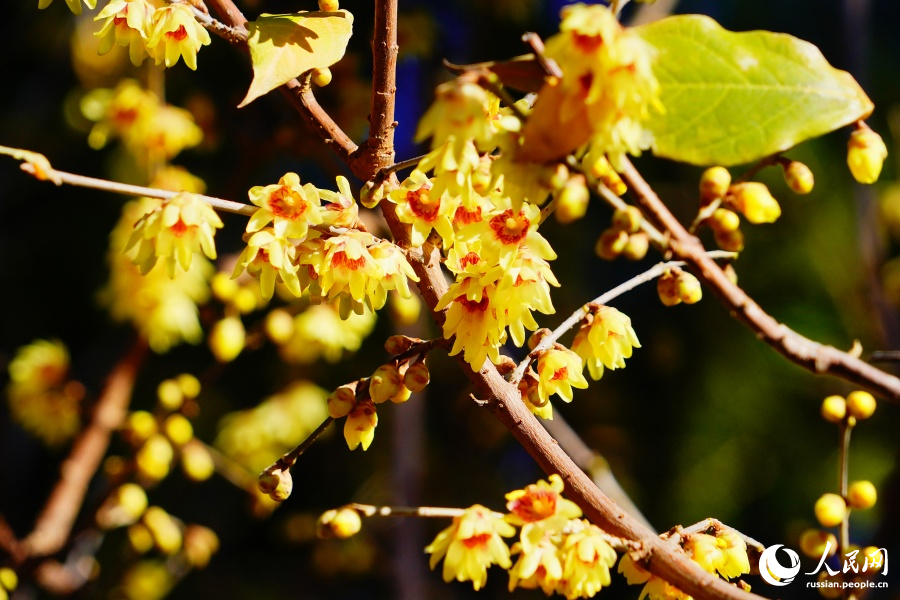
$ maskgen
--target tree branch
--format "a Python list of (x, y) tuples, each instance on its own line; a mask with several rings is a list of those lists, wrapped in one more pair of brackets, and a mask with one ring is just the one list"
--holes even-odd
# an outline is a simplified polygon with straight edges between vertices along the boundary
[(759, 339), (764, 341), (789, 360), (816, 374), (826, 374), (852, 382), (896, 403), (900, 403), (900, 379), (836, 348), (818, 343), (803, 336), (780, 323), (766, 312), (738, 286), (731, 281), (720, 267), (708, 256), (700, 241), (689, 233), (672, 214), (631, 163), (626, 159), (622, 176), (639, 202), (669, 233), (669, 247), (675, 257), (686, 262), (698, 278), (713, 290), (734, 316), (753, 330)]
[(143, 341), (135, 343), (129, 353), (120, 360), (108, 377), (103, 391), (94, 410), (90, 424), (82, 431), (74, 443), (69, 455), (60, 466), (60, 478), (36, 521), (34, 529), (21, 543), (27, 557), (47, 556), (60, 550), (67, 540), (84, 499), (89, 483), (99, 467), (107, 450), (112, 432), (118, 428), (124, 420), (138, 369), (146, 351)]
[(397, 41), (397, 0), (375, 0), (374, 36), (372, 42), (373, 56), (373, 89), (371, 106), (369, 138), (364, 146), (365, 158), (378, 170), (391, 165), (394, 159), (394, 130), (396, 126), (394, 119), (396, 88), (396, 66), (399, 47)]

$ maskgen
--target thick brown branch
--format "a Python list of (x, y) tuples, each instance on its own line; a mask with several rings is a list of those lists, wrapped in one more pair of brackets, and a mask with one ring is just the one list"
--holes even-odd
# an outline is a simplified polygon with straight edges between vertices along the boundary
[[(369, 118), (370, 128), (369, 137), (365, 145), (365, 158), (377, 170), (392, 164), (394, 159), (394, 130), (396, 126), (394, 115), (396, 91), (396, 62), (399, 48), (397, 42), (397, 0), (375, 0), (374, 34), (372, 43), (373, 55), (373, 90), (371, 108)], [(374, 172), (365, 178), (370, 179), (374, 176)]]
[(701, 242), (682, 226), (630, 162), (626, 159), (623, 177), (643, 207), (660, 223), (670, 236), (669, 246), (675, 258), (685, 261), (699, 279), (713, 290), (734, 316), (751, 328), (759, 338), (767, 343), (788, 359), (816, 374), (826, 374), (841, 378), (859, 385), (891, 401), (900, 403), (900, 379), (834, 347), (820, 344), (803, 336), (780, 323), (766, 312), (738, 286), (732, 282), (718, 265), (707, 256)]
[(21, 542), (26, 556), (31, 557), (47, 556), (60, 550), (67, 540), (84, 499), (89, 483), (99, 467), (108, 447), (112, 432), (119, 427), (124, 420), (138, 369), (146, 350), (144, 342), (137, 342), (132, 349), (115, 367), (108, 377), (105, 387), (98, 401), (89, 424), (76, 439), (69, 454), (60, 467), (60, 478), (38, 518), (33, 531)]

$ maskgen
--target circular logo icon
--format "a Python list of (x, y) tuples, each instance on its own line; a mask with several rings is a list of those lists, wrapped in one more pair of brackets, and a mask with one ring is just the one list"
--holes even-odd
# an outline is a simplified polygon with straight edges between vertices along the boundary
[(789, 548), (783, 548), (790, 560), (790, 567), (785, 567), (780, 564), (776, 556), (778, 549), (784, 546), (779, 544), (767, 548), (762, 554), (760, 558), (759, 572), (761, 576), (767, 583), (777, 586), (784, 586), (791, 583), (800, 570), (800, 562), (798, 554)]

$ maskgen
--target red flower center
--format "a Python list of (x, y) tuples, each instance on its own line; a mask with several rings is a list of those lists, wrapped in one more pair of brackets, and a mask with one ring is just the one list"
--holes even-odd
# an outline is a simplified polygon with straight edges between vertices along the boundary
[(178, 221), (169, 228), (172, 233), (177, 237), (180, 237), (190, 229), (180, 218)]
[(169, 40), (181, 42), (188, 37), (188, 33), (183, 25), (180, 25), (177, 30), (170, 32), (165, 33), (166, 40)]
[(267, 203), (270, 211), (276, 216), (282, 218), (290, 220), (299, 220), (305, 213), (307, 209), (307, 205), (298, 194), (286, 186), (281, 186), (270, 195)]
[(482, 547), (486, 546), (491, 537), (491, 533), (483, 533), (462, 540), (463, 544), (470, 549), (478, 547)]
[(604, 44), (602, 36), (598, 35), (587, 35), (578, 33), (574, 33), (573, 36), (574, 44), (577, 49), (585, 53), (592, 53), (599, 49)]
[(429, 192), (430, 188), (427, 184), (416, 190), (407, 192), (407, 202), (414, 215), (428, 222), (433, 221), (437, 216), (440, 209), (440, 199), (431, 199)]
[(483, 295), (480, 301), (467, 300), (465, 296), (460, 296), (455, 300), (460, 303), (467, 312), (472, 313), (482, 313), (486, 311), (489, 305), (489, 300), (487, 296)]
[(361, 269), (365, 266), (366, 261), (364, 257), (353, 259), (349, 258), (344, 251), (334, 252), (331, 261), (331, 266), (337, 268), (344, 268), (355, 271)]
[(555, 514), (557, 499), (557, 494), (551, 490), (538, 488), (531, 486), (527, 486), (525, 495), (509, 503), (508, 508), (511, 512), (526, 522), (532, 522), (541, 520), (549, 517)]
[(530, 222), (521, 211), (518, 215), (514, 215), (512, 209), (507, 210), (491, 219), (489, 225), (499, 240), (505, 244), (519, 244), (527, 236), (530, 226)]
[(480, 262), (481, 258), (476, 252), (470, 252), (460, 259), (460, 268), (465, 269), (467, 266), (476, 264)]
[(466, 210), (464, 207), (458, 207), (456, 211), (453, 219), (456, 224), (461, 225), (467, 225), (473, 223), (482, 222), (482, 211), (480, 206), (471, 211)]
[(561, 367), (560, 369), (556, 370), (550, 380), (553, 381), (562, 380), (567, 378), (567, 374), (568, 370), (567, 367)]

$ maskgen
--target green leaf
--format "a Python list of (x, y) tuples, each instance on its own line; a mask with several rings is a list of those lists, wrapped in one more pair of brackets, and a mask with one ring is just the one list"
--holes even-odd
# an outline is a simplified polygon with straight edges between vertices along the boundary
[(654, 70), (660, 83), (665, 114), (653, 115), (648, 126), (655, 134), (654, 155), (700, 165), (732, 165), (750, 162), (790, 148), (805, 140), (819, 136), (866, 117), (873, 111), (873, 104), (850, 74), (832, 67), (816, 46), (788, 35), (762, 31), (735, 33), (726, 30), (706, 16), (689, 15), (666, 18), (635, 29), (639, 34), (659, 50)]
[(238, 107), (245, 106), (255, 99), (284, 84), (303, 73), (312, 69), (329, 67), (342, 58), (352, 32), (353, 15), (347, 11), (340, 10), (333, 12), (303, 12), (295, 14), (263, 14), (256, 20), (247, 24), (248, 42), (254, 73), (254, 77), (246, 96)]

